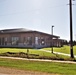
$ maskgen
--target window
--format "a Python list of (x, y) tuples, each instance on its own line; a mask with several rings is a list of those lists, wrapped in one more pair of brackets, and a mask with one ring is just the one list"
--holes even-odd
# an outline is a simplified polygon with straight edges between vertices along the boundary
[(38, 37), (35, 37), (35, 44), (38, 45)]
[(4, 39), (5, 45), (7, 45), (8, 38), (6, 36)]
[(45, 45), (45, 40), (42, 36), (41, 38), (41, 44), (44, 45)]
[(0, 45), (7, 45), (7, 39), (9, 38), (5, 37), (1, 37), (0, 40)]
[(25, 37), (24, 36), (23, 41), (24, 45), (27, 45), (27, 38)]
[(32, 37), (24, 37), (24, 45), (32, 45)]
[(14, 45), (18, 45), (19, 41), (19, 37), (12, 37), (11, 40), (11, 44)]
[(32, 37), (28, 37), (27, 40), (28, 45), (32, 45)]
[(0, 46), (1, 44), (1, 37), (0, 39)]
[(4, 38), (3, 36), (1, 40), (2, 44), (3, 46), (4, 44)]

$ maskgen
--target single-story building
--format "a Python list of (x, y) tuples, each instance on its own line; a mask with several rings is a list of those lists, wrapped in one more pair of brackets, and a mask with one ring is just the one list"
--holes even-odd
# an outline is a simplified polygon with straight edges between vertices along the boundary
[(19, 28), (17, 29), (8, 29), (0, 30), (0, 47), (17, 47), (32, 48), (38, 48), (49, 47), (54, 46), (59, 47), (63, 45), (62, 43), (64, 41), (59, 39), (61, 37), (53, 35), (52, 35), (45, 33), (37, 31), (25, 29), (26, 28)]

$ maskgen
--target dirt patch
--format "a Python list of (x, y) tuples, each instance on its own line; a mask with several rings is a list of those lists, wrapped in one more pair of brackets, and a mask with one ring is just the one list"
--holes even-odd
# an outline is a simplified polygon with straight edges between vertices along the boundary
[(4, 67), (0, 67), (0, 75), (60, 75), (58, 74), (52, 74), (40, 72), (30, 71), (20, 70), (12, 68)]

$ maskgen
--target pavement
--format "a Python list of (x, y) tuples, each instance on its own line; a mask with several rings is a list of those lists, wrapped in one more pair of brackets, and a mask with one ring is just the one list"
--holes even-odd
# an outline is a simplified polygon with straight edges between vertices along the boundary
[(0, 58), (5, 58), (10, 59), (23, 60), (32, 61), (36, 61), (49, 62), (56, 62), (63, 63), (76, 64), (76, 62), (72, 61), (66, 61), (54, 60), (42, 59), (30, 59), (17, 57), (10, 57), (0, 56)]

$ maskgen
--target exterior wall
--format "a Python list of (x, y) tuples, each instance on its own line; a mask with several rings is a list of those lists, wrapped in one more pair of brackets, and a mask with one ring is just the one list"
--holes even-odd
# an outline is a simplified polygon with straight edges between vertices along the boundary
[[(44, 34), (35, 32), (27, 32), (29, 33), (25, 32), (26, 33), (22, 32), (24, 33), (11, 33), (7, 34), (9, 33), (0, 34), (0, 47), (23, 47), (36, 48), (49, 47), (51, 47), (52, 45), (52, 37), (49, 35)], [(59, 46), (61, 45), (61, 41), (57, 39), (55, 40), (53, 40), (53, 46)]]
[(53, 39), (53, 46), (56, 47), (62, 47), (63, 45), (64, 40), (58, 39)]
[[(31, 49), (34, 45), (34, 37), (32, 33), (14, 33), (10, 34), (0, 34), (0, 40), (1, 38), (0, 45), (0, 46), (11, 47), (31, 47)], [(31, 36), (31, 40), (29, 41), (29, 40)], [(29, 42), (31, 41), (31, 45)], [(6, 39), (7, 37), (7, 41)], [(3, 38), (3, 42), (2, 40)], [(5, 43), (6, 43), (6, 44), (5, 45)]]
[(34, 33), (35, 37), (34, 35), (35, 39), (35, 42), (34, 43), (36, 48), (45, 47), (49, 47), (50, 45), (50, 41), (51, 37), (47, 35), (38, 33)]

